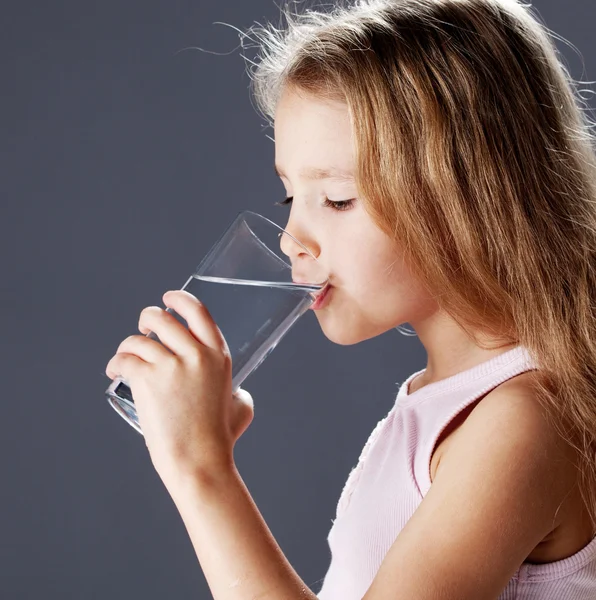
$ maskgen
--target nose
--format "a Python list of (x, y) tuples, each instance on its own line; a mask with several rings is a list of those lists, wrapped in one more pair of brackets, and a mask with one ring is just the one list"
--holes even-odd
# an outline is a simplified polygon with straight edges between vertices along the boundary
[(292, 260), (307, 256), (312, 259), (311, 254), (317, 258), (318, 252), (313, 243), (308, 240), (298, 237), (286, 229), (278, 234), (280, 238), (280, 248), (285, 255)]
[(303, 281), (320, 278), (321, 265), (313, 264), (318, 257), (320, 253), (319, 247), (311, 238), (299, 237), (295, 235), (287, 228), (278, 234), (280, 238), (280, 249), (289, 259), (292, 267), (293, 279), (298, 279)]

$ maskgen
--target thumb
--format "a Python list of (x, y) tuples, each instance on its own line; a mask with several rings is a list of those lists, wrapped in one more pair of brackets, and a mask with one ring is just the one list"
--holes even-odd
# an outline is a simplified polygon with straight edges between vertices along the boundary
[(230, 426), (234, 443), (240, 438), (252, 422), (254, 415), (254, 403), (251, 394), (245, 389), (239, 388), (233, 395), (233, 408)]

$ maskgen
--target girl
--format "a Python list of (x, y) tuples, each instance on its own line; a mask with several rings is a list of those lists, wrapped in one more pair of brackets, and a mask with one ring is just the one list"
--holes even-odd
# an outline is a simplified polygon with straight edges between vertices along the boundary
[[(151, 460), (179, 509), (215, 600), (358, 600), (586, 600), (596, 598), (596, 314), (596, 162), (590, 125), (547, 31), (525, 6), (514, 0), (362, 0), (324, 12), (286, 13), (287, 29), (251, 28), (264, 51), (252, 74), (257, 104), (274, 125), (277, 170), (292, 204), (286, 229), (307, 245), (328, 270), (332, 287), (315, 313), (326, 336), (338, 344), (354, 344), (409, 322), (429, 355), (426, 368), (406, 378), (388, 415), (376, 426), (344, 488), (329, 536), (331, 563), (320, 590), (309, 590), (282, 554), (235, 467), (232, 448), (253, 419), (252, 399), (246, 391), (231, 394), (231, 366), (225, 341), (203, 304), (185, 291), (168, 292), (163, 300), (189, 323), (188, 330), (162, 308), (150, 307), (141, 312), (140, 332), (156, 331), (164, 346), (142, 335), (126, 339), (106, 369), (110, 377), (120, 374), (131, 383)], [(291, 260), (296, 279), (309, 279), (309, 258), (284, 240), (281, 246)]]

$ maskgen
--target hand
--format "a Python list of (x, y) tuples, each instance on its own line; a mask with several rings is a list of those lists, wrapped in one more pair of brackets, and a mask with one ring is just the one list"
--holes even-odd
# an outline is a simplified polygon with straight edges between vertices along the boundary
[(213, 471), (233, 465), (233, 447), (252, 421), (255, 411), (250, 393), (240, 389), (232, 396), (232, 363), (227, 343), (205, 306), (194, 295), (182, 290), (168, 291), (163, 297), (164, 303), (187, 321), (188, 329), (167, 312), (156, 306), (147, 307), (140, 313), (139, 330), (144, 334), (154, 332), (163, 344), (144, 335), (132, 335), (124, 340), (106, 367), (106, 373), (111, 379), (120, 376), (131, 386), (139, 421), (154, 467), (166, 485), (182, 475), (200, 470)]

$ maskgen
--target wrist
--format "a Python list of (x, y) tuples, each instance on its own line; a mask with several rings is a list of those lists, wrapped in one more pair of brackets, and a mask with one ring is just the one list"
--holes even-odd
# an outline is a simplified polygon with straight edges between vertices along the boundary
[(166, 473), (159, 473), (162, 480), (172, 496), (184, 494), (191, 490), (195, 493), (207, 493), (211, 490), (226, 484), (238, 474), (233, 458), (225, 459), (221, 458), (216, 461), (211, 461), (207, 463), (198, 465), (177, 465), (168, 469)]

